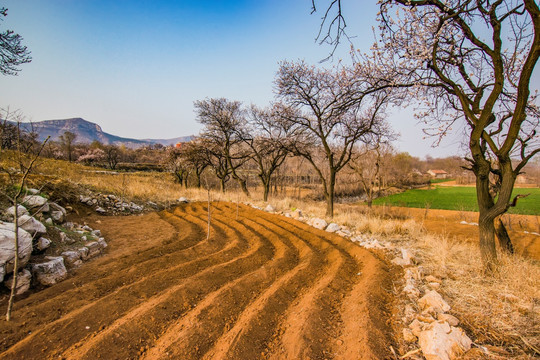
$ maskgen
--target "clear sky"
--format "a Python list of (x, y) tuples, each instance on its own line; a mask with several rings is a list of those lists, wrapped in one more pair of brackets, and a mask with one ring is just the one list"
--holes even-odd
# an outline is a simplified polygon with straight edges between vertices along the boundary
[[(311, 0), (194, 1), (170, 0), (3, 0), (1, 6), (8, 7), (8, 15), (0, 27), (20, 33), (32, 54), (33, 62), (22, 65), (18, 76), (0, 76), (0, 107), (19, 109), (32, 121), (78, 117), (97, 123), (107, 132), (120, 136), (135, 138), (168, 138), (197, 134), (200, 129), (193, 111), (193, 102), (208, 97), (221, 97), (264, 106), (273, 100), (273, 81), (280, 60), (303, 60), (315, 64), (329, 55), (332, 47), (318, 45), (315, 40), (326, 1), (319, 1), (321, 10), (310, 16)], [(395, 144), (400, 151), (406, 151), (416, 157), (457, 155), (461, 135), (453, 134), (437, 149), (430, 148), (431, 140), (425, 138), (411, 111), (394, 110), (390, 120), (394, 128), (402, 136)], [(372, 29), (378, 9), (374, 1), (345, 1), (349, 35), (355, 35), (354, 45), (366, 52), (373, 41)], [(334, 59), (348, 58), (348, 44), (342, 44)]]

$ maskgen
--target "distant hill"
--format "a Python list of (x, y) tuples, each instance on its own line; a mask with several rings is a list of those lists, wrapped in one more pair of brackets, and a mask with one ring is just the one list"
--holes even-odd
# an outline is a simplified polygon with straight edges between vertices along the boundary
[(48, 120), (30, 123), (20, 123), (28, 131), (34, 130), (38, 135), (38, 140), (42, 141), (49, 135), (52, 141), (57, 141), (62, 134), (67, 131), (71, 132), (77, 135), (75, 143), (90, 143), (96, 140), (106, 145), (112, 144), (117, 145), (124, 145), (131, 148), (154, 144), (161, 144), (165, 146), (173, 145), (179, 142), (185, 142), (189, 141), (194, 137), (188, 136), (166, 139), (138, 139), (126, 138), (114, 135), (104, 132), (99, 125), (85, 120), (81, 118), (70, 118), (72, 119)]

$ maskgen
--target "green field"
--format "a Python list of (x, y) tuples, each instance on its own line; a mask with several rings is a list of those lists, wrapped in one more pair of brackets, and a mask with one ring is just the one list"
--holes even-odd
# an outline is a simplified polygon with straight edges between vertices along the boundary
[[(373, 205), (388, 205), (404, 207), (423, 208), (428, 207), (434, 209), (440, 209), (464, 211), (478, 211), (476, 200), (476, 191), (474, 187), (435, 187), (429, 190), (425, 189), (415, 189), (374, 200)], [(540, 215), (540, 188), (524, 188), (514, 190), (513, 194), (530, 194), (528, 197), (520, 199), (515, 208), (510, 208), (509, 212), (516, 214)]]

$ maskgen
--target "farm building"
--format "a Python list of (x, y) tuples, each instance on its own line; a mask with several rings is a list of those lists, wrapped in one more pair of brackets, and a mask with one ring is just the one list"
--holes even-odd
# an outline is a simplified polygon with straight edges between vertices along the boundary
[(442, 170), (428, 170), (427, 172), (432, 178), (439, 179), (445, 179), (448, 177), (448, 173), (446, 171)]

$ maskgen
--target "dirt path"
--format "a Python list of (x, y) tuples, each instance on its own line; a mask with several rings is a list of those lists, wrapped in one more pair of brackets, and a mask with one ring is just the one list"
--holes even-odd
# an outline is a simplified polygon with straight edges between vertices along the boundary
[(88, 220), (110, 240), (108, 254), (85, 265), (74, 273), (68, 280), (18, 301), (15, 308), (15, 320), (9, 323), (0, 322), (0, 359), (317, 359), (388, 359), (392, 337), (389, 325), (391, 301), (386, 291), (392, 287), (389, 269), (377, 256), (340, 237), (313, 229), (299, 222), (241, 206), (237, 221), (235, 205), (223, 203), (215, 204), (210, 239), (206, 240), (206, 204), (194, 202), (166, 212), (123, 218), (95, 217)]

